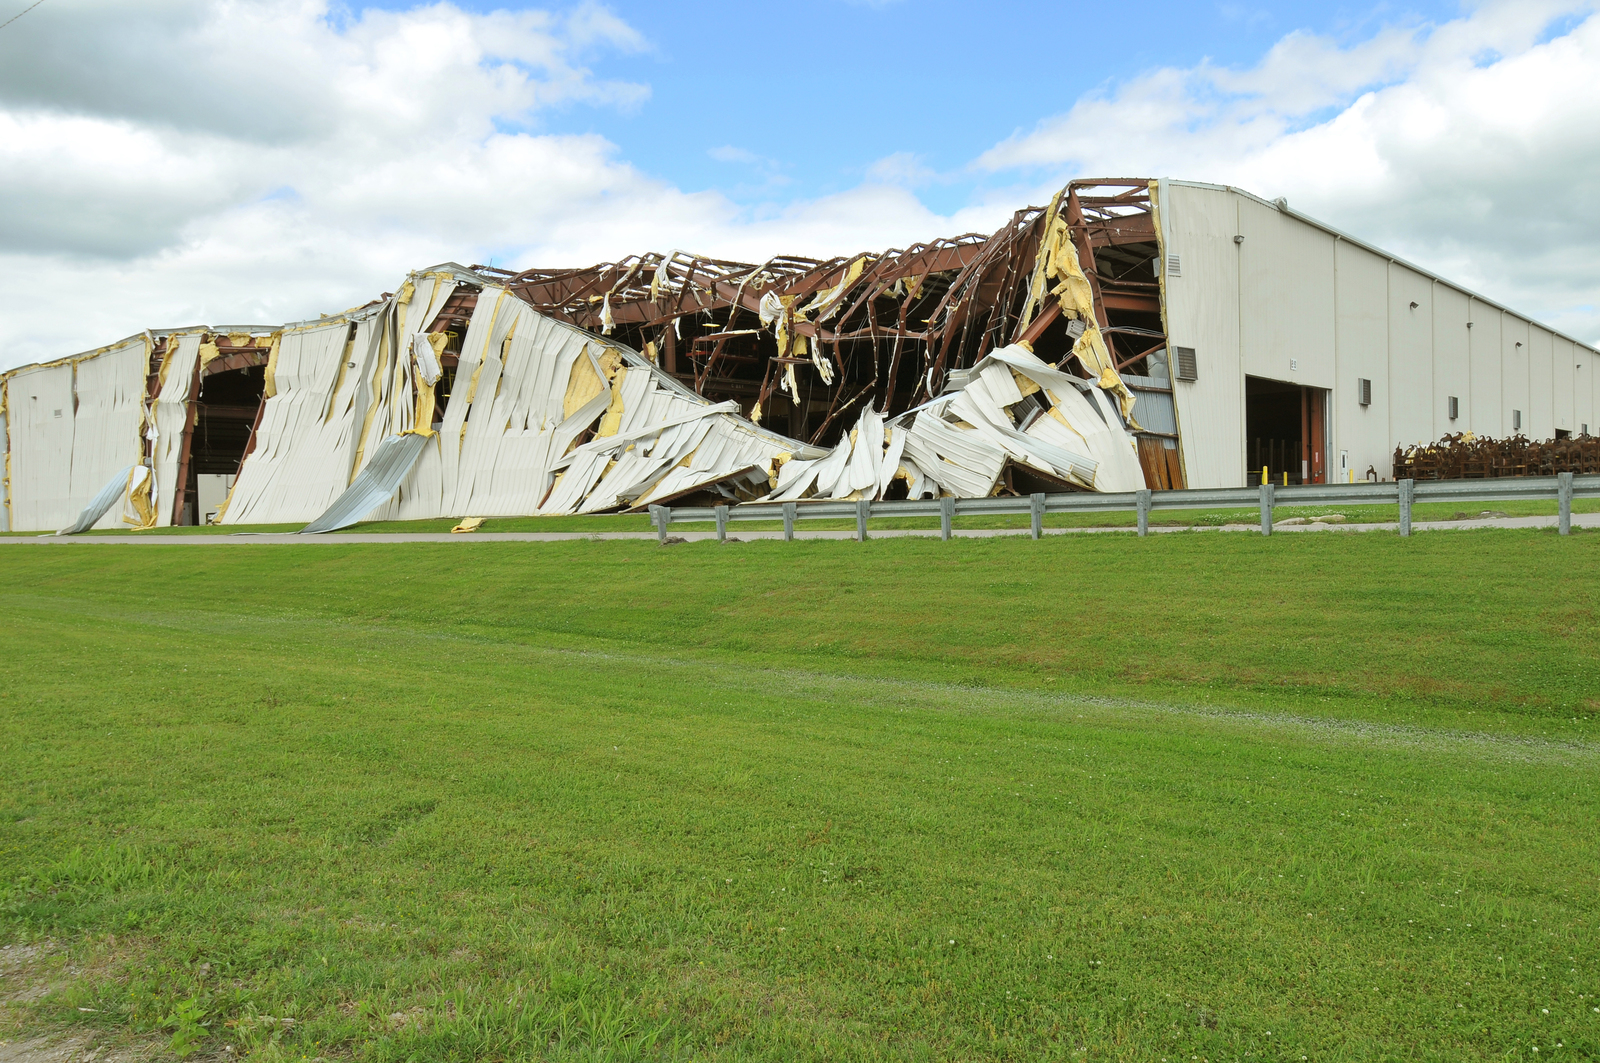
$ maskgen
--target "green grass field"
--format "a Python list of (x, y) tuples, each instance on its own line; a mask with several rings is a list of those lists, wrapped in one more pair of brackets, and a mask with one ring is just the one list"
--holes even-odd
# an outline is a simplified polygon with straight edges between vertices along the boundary
[(395, 1060), (1574, 1060), (1600, 1056), (1600, 536), (1500, 530), (1442, 535), (1156, 536), (717, 543), (608, 542), (278, 546), (222, 551), (160, 546), (5, 547), (0, 595), (0, 956), (0, 1039), (68, 1029), (155, 1045), (167, 1056)]

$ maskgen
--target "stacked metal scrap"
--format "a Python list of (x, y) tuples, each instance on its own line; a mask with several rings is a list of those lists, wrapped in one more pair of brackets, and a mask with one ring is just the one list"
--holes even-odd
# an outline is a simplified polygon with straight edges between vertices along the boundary
[(1395, 479), (1440, 480), (1553, 475), (1561, 472), (1600, 473), (1600, 438), (1589, 436), (1532, 441), (1521, 435), (1500, 440), (1465, 432), (1443, 436), (1438, 442), (1397, 449), (1394, 458)]

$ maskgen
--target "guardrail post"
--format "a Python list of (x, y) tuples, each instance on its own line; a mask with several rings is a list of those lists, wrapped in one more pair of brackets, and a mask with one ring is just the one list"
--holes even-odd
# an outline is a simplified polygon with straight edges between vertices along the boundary
[(651, 505), (648, 510), (652, 521), (656, 526), (658, 534), (658, 541), (664, 545), (670, 520), (670, 513), (668, 507)]
[(1046, 495), (1042, 493), (1031, 493), (1030, 498), (1031, 536), (1035, 541), (1041, 538)]
[(1412, 510), (1415, 483), (1413, 479), (1408, 478), (1398, 481), (1399, 515), (1399, 534), (1403, 537), (1411, 536)]
[(715, 511), (717, 541), (720, 543), (725, 542), (729, 508), (727, 505), (717, 505)]
[(1264, 536), (1270, 536), (1272, 529), (1272, 518), (1274, 494), (1274, 486), (1269, 482), (1260, 485), (1260, 507), (1261, 531)]
[(1138, 535), (1143, 537), (1148, 535), (1149, 515), (1151, 507), (1152, 493), (1151, 489), (1139, 489), (1136, 493)]
[(794, 527), (797, 511), (797, 504), (793, 502), (785, 502), (783, 506), (783, 535), (784, 541), (792, 541), (794, 536)]
[(940, 498), (941, 539), (948, 540), (952, 537), (953, 518), (955, 511), (955, 499), (951, 496), (946, 496)]
[(857, 532), (856, 537), (858, 541), (865, 541), (867, 534), (867, 524), (871, 503), (869, 499), (863, 498), (856, 501), (857, 510), (856, 517)]
[(1574, 474), (1570, 471), (1557, 474), (1559, 511), (1558, 523), (1559, 535), (1569, 535), (1571, 530), (1571, 513), (1574, 483)]

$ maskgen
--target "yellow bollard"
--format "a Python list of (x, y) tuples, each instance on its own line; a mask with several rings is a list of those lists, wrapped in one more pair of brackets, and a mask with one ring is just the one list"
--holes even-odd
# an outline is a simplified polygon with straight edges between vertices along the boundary
[(1269, 483), (1269, 476), (1267, 467), (1263, 465), (1261, 473), (1261, 484), (1265, 485)]
[(1283, 486), (1288, 487), (1287, 471), (1283, 472)]
[(1352, 467), (1349, 471), (1349, 483), (1353, 484), (1354, 478), (1354, 471)]

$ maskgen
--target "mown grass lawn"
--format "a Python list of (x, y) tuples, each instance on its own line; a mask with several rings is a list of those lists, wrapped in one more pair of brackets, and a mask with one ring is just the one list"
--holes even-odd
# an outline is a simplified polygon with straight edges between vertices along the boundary
[(70, 1026), (157, 1036), (173, 1055), (403, 1059), (1563, 1060), (1600, 1057), (1600, 620), (1600, 536), (1491, 531), (1424, 535), (1189, 536), (724, 544), (584, 543), (203, 547), (9, 546), (0, 557), (0, 940), (39, 959), (7, 970), (4, 1037)]

